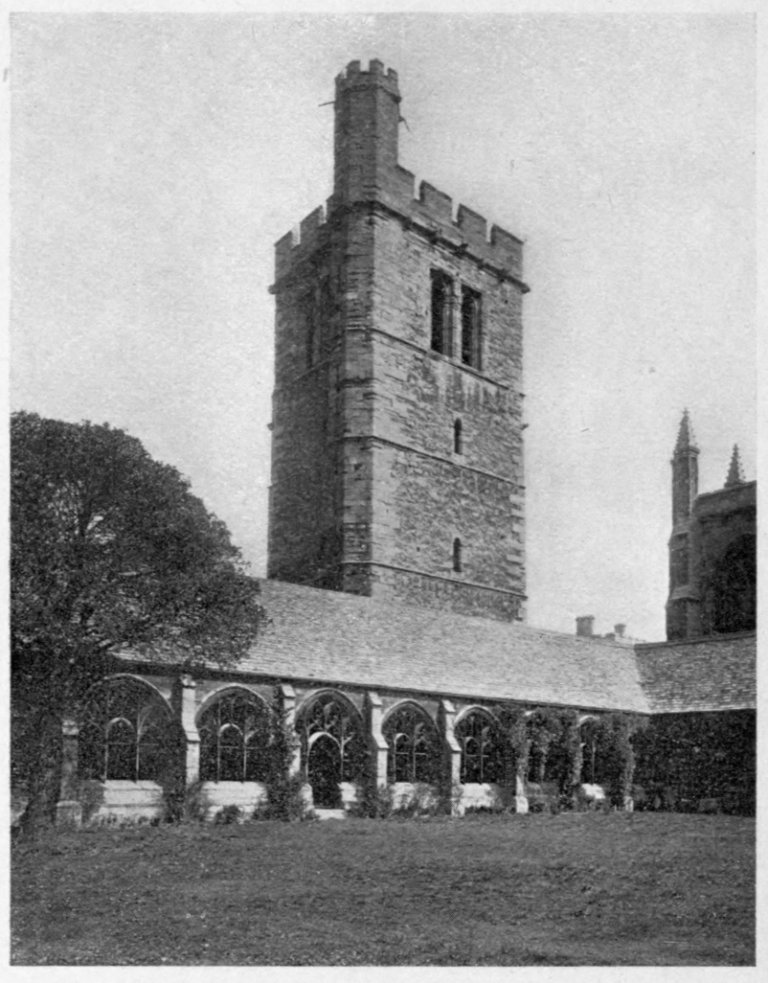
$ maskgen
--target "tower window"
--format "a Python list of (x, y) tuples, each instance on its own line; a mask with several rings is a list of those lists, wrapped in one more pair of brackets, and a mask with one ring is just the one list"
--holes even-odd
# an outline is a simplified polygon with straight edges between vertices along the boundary
[(460, 538), (456, 538), (453, 542), (453, 571), (459, 573), (462, 569), (462, 546)]
[(453, 294), (451, 277), (440, 271), (433, 270), (431, 276), (431, 346), (432, 350), (448, 356), (452, 355), (452, 300)]
[(462, 285), (461, 308), (461, 359), (464, 364), (477, 369), (481, 369), (481, 299), (480, 294), (468, 287)]
[(456, 419), (454, 423), (454, 454), (463, 454), (462, 445), (462, 422), (460, 419)]

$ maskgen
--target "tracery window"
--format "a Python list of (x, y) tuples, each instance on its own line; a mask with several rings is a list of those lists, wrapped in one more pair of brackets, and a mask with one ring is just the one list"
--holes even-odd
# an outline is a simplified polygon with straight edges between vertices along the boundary
[(454, 733), (461, 750), (460, 781), (465, 784), (474, 783), (491, 783), (503, 781), (503, 745), (497, 722), (489, 713), (477, 710), (470, 712), (457, 723)]
[(361, 721), (355, 709), (343, 699), (332, 693), (323, 693), (313, 700), (299, 718), (298, 727), (301, 739), (302, 758), (306, 767), (311, 750), (323, 737), (323, 745), (327, 740), (334, 749), (334, 757), (337, 761), (338, 781), (354, 781), (361, 776), (366, 751)]
[(412, 704), (408, 704), (396, 710), (385, 721), (383, 732), (389, 748), (388, 755), (388, 777), (391, 782), (432, 782), (439, 776), (440, 748), (437, 731), (432, 721), (424, 710)]
[(106, 682), (95, 688), (86, 706), (78, 744), (78, 769), (82, 778), (100, 780), (159, 780), (180, 754), (178, 731), (168, 708), (162, 699), (150, 686), (136, 679), (121, 677)]
[(265, 704), (255, 695), (242, 691), (231, 691), (218, 698), (204, 713), (199, 720), (200, 744), (200, 778), (204, 781), (263, 781), (268, 777), (270, 732), (269, 711)]

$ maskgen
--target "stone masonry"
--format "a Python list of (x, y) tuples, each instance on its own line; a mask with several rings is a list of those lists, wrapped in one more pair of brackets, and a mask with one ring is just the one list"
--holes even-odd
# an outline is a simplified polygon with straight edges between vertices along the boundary
[(525, 562), (522, 414), (522, 243), (504, 231), (460, 204), (454, 221), (452, 199), (423, 181), (414, 198), (414, 176), (397, 163), (400, 94), (396, 73), (373, 60), (365, 73), (355, 61), (336, 79), (334, 192), (325, 209), (317, 209), (276, 245), (276, 380), (274, 393), (268, 577), (506, 620), (524, 618)]
[(724, 488), (700, 494), (698, 490), (698, 452), (687, 411), (683, 415), (672, 460), (673, 529), (669, 542), (669, 592), (667, 604), (667, 639), (674, 640), (755, 630), (756, 620), (756, 481), (746, 482), (743, 478), (736, 447)]

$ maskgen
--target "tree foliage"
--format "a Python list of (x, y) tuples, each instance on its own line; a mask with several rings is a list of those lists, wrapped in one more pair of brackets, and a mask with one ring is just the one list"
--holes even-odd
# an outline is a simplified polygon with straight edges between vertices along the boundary
[(115, 654), (128, 650), (160, 660), (191, 666), (204, 660), (231, 665), (254, 642), (262, 616), (257, 582), (249, 576), (224, 524), (209, 513), (176, 469), (153, 460), (137, 439), (107, 425), (65, 423), (20, 411), (11, 418), (11, 611), (12, 693), (15, 705), (29, 722), (35, 714), (54, 728), (96, 678), (104, 674)]

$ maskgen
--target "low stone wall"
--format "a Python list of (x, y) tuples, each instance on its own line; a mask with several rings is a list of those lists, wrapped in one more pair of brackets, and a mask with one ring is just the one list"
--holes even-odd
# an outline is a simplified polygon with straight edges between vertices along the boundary
[(162, 818), (165, 810), (162, 787), (158, 783), (151, 781), (110, 780), (103, 783), (103, 800), (88, 821), (89, 825), (101, 824), (111, 821), (131, 823)]
[(214, 819), (219, 811), (229, 806), (235, 806), (241, 810), (242, 818), (247, 819), (251, 818), (255, 810), (267, 803), (267, 789), (262, 783), (252, 782), (220, 781), (222, 782), (203, 782), (201, 788), (201, 794), (205, 803), (205, 819), (209, 821)]

